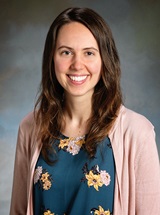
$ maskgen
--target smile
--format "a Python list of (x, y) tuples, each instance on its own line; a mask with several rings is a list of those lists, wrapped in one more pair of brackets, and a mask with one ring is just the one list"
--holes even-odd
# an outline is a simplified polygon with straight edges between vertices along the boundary
[(87, 75), (83, 76), (69, 76), (71, 75), (67, 76), (73, 81), (80, 82), (86, 79), (87, 77)]

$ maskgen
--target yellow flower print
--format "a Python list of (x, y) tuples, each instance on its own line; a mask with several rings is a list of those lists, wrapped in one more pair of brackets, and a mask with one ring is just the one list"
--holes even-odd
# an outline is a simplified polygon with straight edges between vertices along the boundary
[(67, 152), (68, 152), (73, 155), (77, 155), (79, 152), (83, 144), (85, 144), (85, 135), (78, 137), (71, 137), (67, 139), (68, 138), (64, 139), (61, 139), (58, 147), (63, 150)]
[(44, 190), (49, 190), (51, 188), (53, 179), (52, 180), (52, 175), (50, 175), (48, 171), (46, 169), (42, 169), (44, 168), (38, 166), (35, 170), (34, 177), (34, 184), (36, 187), (37, 182), (39, 186), (38, 187)]
[(85, 176), (88, 181), (88, 186), (91, 187), (89, 186), (94, 186), (94, 188), (98, 191), (99, 191), (98, 188), (98, 187), (102, 187), (103, 185), (103, 183), (102, 182), (99, 174), (93, 174), (93, 173), (90, 169), (89, 174), (85, 174), (87, 175)]
[(46, 211), (45, 211), (43, 215), (53, 215), (55, 214), (50, 212), (52, 211), (48, 210)]
[(48, 172), (44, 173), (43, 173), (40, 180), (43, 182), (47, 181), (49, 176)]
[(63, 149), (65, 146), (68, 146), (69, 139), (61, 139), (60, 141), (59, 148)]
[(51, 183), (49, 180), (46, 180), (43, 184), (43, 189), (45, 190), (49, 190), (50, 189), (52, 184)]
[(99, 206), (99, 210), (95, 210), (94, 215), (110, 215), (110, 211), (109, 210), (105, 211), (104, 210), (101, 206)]
[(77, 145), (81, 147), (84, 143), (85, 145), (85, 140), (83, 139), (79, 139), (76, 143)]
[(69, 141), (68, 147), (67, 147), (66, 151), (72, 154), (73, 155), (79, 154), (78, 153), (80, 149), (80, 146), (74, 143), (76, 142), (73, 141)]

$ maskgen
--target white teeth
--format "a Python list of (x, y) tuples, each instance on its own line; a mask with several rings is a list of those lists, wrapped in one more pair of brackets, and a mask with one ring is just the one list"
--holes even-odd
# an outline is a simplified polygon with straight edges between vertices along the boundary
[(76, 81), (80, 81), (85, 80), (87, 76), (69, 76), (71, 80)]

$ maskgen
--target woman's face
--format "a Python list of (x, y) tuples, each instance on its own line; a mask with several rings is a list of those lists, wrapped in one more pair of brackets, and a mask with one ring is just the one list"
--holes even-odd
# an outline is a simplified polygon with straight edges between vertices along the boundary
[(61, 27), (58, 34), (54, 56), (55, 73), (58, 81), (63, 88), (66, 96), (86, 96), (86, 98), (90, 98), (92, 96), (95, 86), (98, 82), (100, 78), (101, 74), (101, 69), (102, 63), (98, 45), (94, 37), (88, 28), (80, 23), (76, 22), (72, 22)]

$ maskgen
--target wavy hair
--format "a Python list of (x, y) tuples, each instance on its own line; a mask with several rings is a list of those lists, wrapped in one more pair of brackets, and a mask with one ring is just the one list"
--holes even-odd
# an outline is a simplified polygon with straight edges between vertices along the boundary
[(122, 97), (120, 85), (120, 62), (118, 54), (112, 34), (112, 33), (109, 27), (101, 16), (91, 9), (87, 8), (79, 8), (68, 8), (58, 15), (51, 25), (46, 38), (43, 56), (42, 73), (42, 79), (39, 92), (39, 96), (35, 105), (35, 113), (36, 121), (39, 126), (39, 137), (43, 143), (42, 152), (45, 158), (49, 161), (47, 154), (47, 151), (51, 149), (51, 139), (58, 139), (63, 119), (63, 89), (57, 80), (55, 75), (54, 62), (53, 56), (55, 49), (57, 37), (60, 28), (64, 25), (73, 22), (79, 22), (88, 28), (92, 33), (98, 44), (102, 61), (102, 72), (101, 77), (95, 88), (92, 98), (92, 114), (88, 121), (88, 133), (86, 139), (85, 147), (90, 157), (93, 157), (96, 151), (97, 144), (107, 136), (115, 121), (120, 107), (122, 103)]

